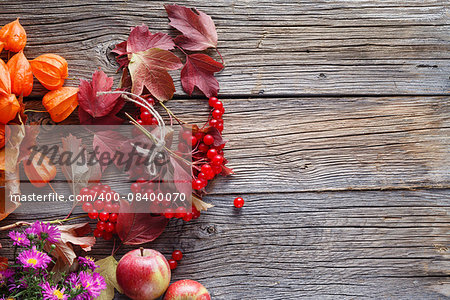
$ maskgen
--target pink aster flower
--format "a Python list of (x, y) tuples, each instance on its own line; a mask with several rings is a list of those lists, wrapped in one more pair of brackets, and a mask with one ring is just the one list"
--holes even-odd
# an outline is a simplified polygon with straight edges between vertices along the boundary
[(43, 269), (47, 268), (48, 265), (51, 260), (51, 258), (45, 253), (36, 250), (36, 247), (33, 247), (33, 249), (24, 251), (19, 254), (18, 258), (17, 258), (19, 262), (23, 264), (24, 267), (29, 267), (35, 269), (41, 268)]
[(43, 290), (42, 292), (43, 300), (67, 300), (69, 295), (68, 295), (64, 293), (65, 289), (66, 288), (59, 289), (54, 286), (52, 286), (47, 282), (41, 286)]
[(81, 266), (90, 269), (91, 271), (95, 271), (94, 270), (99, 267), (94, 263), (94, 259), (90, 257), (78, 257), (78, 261)]
[(10, 231), (8, 235), (13, 241), (13, 245), (15, 246), (19, 246), (26, 247), (30, 246), (30, 242), (26, 235), (26, 234), (15, 231)]
[(104, 278), (99, 274), (94, 272), (92, 274), (85, 271), (80, 271), (79, 276), (80, 283), (84, 290), (86, 290), (86, 294), (92, 298), (95, 298), (99, 296), (102, 290), (106, 289), (106, 284)]
[(0, 271), (0, 285), (4, 284), (10, 281), (13, 281), (13, 277), (15, 274), (15, 272), (11, 269), (7, 268), (9, 269), (7, 269)]
[(45, 223), (38, 221), (31, 226), (30, 233), (35, 232), (35, 234), (43, 240), (47, 240), (51, 243), (57, 243), (59, 238), (60, 238), (61, 234), (58, 228), (55, 226)]

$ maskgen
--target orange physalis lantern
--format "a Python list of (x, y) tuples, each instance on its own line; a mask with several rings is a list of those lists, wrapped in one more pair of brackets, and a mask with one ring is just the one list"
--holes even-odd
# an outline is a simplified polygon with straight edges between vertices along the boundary
[(7, 66), (10, 74), (11, 82), (11, 91), (17, 96), (23, 95), (25, 97), (30, 95), (33, 87), (33, 76), (29, 62), (21, 50), (20, 52), (16, 54), (8, 61)]
[(9, 96), (7, 95), (11, 94), (11, 81), (9, 72), (7, 66), (4, 62), (4, 61), (0, 59), (0, 96)]
[(56, 166), (53, 164), (51, 164), (49, 158), (41, 153), (38, 153), (30, 159), (24, 161), (24, 170), (30, 182), (31, 183), (38, 188), (43, 187), (49, 182), (55, 178), (56, 174)]
[(5, 146), (6, 136), (5, 127), (4, 125), (0, 125), (0, 149), (4, 147)]
[(30, 62), (33, 74), (44, 87), (50, 90), (54, 90), (60, 88), (64, 84), (64, 80), (68, 77), (68, 64), (66, 60), (62, 57), (58, 55), (54, 54), (43, 54), (31, 61)]
[(7, 96), (0, 96), (0, 122), (1, 124), (5, 124), (9, 122), (11, 120), (15, 118), (20, 109), (20, 105), (15, 95), (11, 94)]
[(26, 33), (24, 29), (19, 22), (19, 19), (16, 20), (3, 26), (0, 30), (0, 40), (4, 45), (4, 50), (9, 50), (14, 52), (18, 52), (24, 49), (27, 40)]
[(46, 109), (50, 114), (51, 118), (54, 122), (60, 122), (67, 118), (70, 114), (74, 111), (78, 104), (78, 88), (72, 87), (61, 87), (61, 88), (51, 91), (46, 94), (43, 99), (43, 104)]

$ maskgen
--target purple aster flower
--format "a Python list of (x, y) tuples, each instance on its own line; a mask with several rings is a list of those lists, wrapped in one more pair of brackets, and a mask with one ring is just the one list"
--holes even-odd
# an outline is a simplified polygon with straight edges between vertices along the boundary
[(79, 274), (79, 278), (81, 285), (86, 292), (91, 298), (95, 298), (99, 296), (102, 290), (106, 289), (106, 284), (104, 279), (100, 274), (96, 273), (95, 272), (91, 274), (85, 271), (81, 271)]
[(91, 271), (95, 271), (94, 270), (99, 267), (94, 263), (94, 259), (90, 257), (78, 257), (78, 261), (81, 266), (90, 269)]
[(14, 281), (13, 278), (13, 277), (15, 273), (12, 269), (7, 269), (0, 271), (0, 285), (6, 283), (11, 280)]
[(67, 300), (69, 295), (68, 295), (64, 293), (65, 289), (65, 288), (60, 289), (56, 286), (52, 286), (47, 282), (41, 286), (43, 290), (42, 292), (43, 298), (43, 300)]
[(61, 234), (58, 228), (55, 226), (45, 223), (38, 221), (37, 221), (30, 227), (32, 228), (30, 232), (34, 230), (35, 231), (37, 236), (39, 236), (42, 240), (46, 240), (50, 242), (51, 243), (57, 243), (59, 238), (60, 238)]
[(18, 258), (17, 258), (19, 262), (23, 264), (24, 267), (29, 267), (35, 269), (41, 268), (43, 269), (47, 268), (48, 265), (51, 260), (51, 258), (45, 253), (36, 250), (36, 247), (33, 247), (33, 249), (24, 251), (19, 254)]
[(8, 235), (13, 241), (13, 245), (16, 246), (21, 246), (26, 247), (30, 246), (30, 242), (26, 235), (26, 234), (15, 231), (10, 231)]

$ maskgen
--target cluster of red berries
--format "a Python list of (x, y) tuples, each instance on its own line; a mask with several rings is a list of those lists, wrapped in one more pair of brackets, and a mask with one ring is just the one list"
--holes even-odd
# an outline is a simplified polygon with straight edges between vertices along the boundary
[(110, 186), (99, 183), (88, 188), (82, 188), (79, 195), (85, 196), (82, 206), (83, 211), (87, 212), (90, 219), (97, 220), (96, 228), (93, 233), (96, 238), (102, 237), (106, 240), (110, 240), (116, 232), (116, 224), (120, 207), (120, 203), (113, 201), (118, 199), (116, 192), (112, 191)]
[(181, 251), (179, 250), (174, 250), (172, 254), (172, 258), (168, 260), (169, 266), (171, 270), (174, 270), (178, 265), (178, 261), (180, 261), (182, 259), (183, 255)]
[[(163, 212), (159, 213), (169, 219), (174, 218), (182, 219), (187, 222), (200, 217), (200, 213), (193, 204), (191, 212), (188, 212), (185, 206), (182, 206), (180, 203), (166, 200), (158, 201), (160, 200), (151, 201), (150, 208), (150, 212)], [(132, 193), (137, 194), (148, 199), (158, 199), (158, 194), (164, 194), (164, 192), (160, 190), (161, 185), (158, 186), (158, 182), (156, 182), (140, 177), (133, 183), (132, 183), (130, 188)], [(156, 194), (156, 196), (151, 197), (151, 194)]]
[[(140, 108), (140, 115), (138, 119), (135, 121), (141, 125), (157, 125), (159, 124), (157, 119), (144, 107), (143, 106), (139, 106)], [(149, 104), (153, 106), (155, 104), (155, 100), (153, 98), (149, 98), (147, 99), (146, 99)]]
[[(209, 104), (212, 108), (211, 114), (206, 126), (209, 125), (209, 127), (205, 129), (196, 131), (180, 131), (180, 138), (186, 142), (184, 143), (178, 143), (178, 150), (182, 153), (189, 152), (192, 146), (192, 160), (195, 167), (194, 170), (194, 176), (192, 182), (192, 188), (195, 190), (201, 190), (207, 186), (209, 180), (211, 180), (223, 171), (222, 167), (226, 162), (223, 151), (225, 144), (220, 144), (215, 139), (220, 138), (220, 134), (223, 130), (223, 121), (222, 117), (225, 111), (222, 102), (215, 97), (211, 97), (209, 100)], [(217, 134), (214, 134), (214, 129)]]

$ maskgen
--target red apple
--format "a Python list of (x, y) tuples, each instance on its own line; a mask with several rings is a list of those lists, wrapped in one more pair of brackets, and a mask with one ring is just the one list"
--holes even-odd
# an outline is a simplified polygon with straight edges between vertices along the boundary
[(169, 265), (165, 257), (160, 252), (150, 249), (145, 249), (141, 248), (129, 252), (119, 261), (116, 272), (117, 281), (125, 295), (134, 300), (151, 300), (156, 299), (162, 295), (169, 285), (171, 277), (171, 273)]
[(170, 285), (164, 297), (164, 300), (210, 300), (211, 296), (207, 290), (203, 285), (196, 281), (190, 280), (180, 280)]

